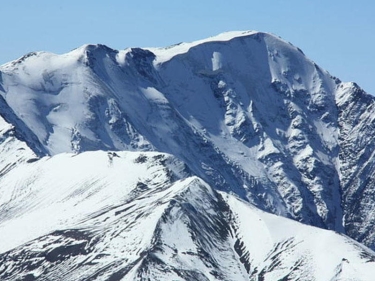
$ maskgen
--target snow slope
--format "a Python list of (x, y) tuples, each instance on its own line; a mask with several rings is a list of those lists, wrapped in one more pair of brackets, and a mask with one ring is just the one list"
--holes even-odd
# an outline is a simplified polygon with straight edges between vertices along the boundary
[[(364, 92), (354, 83), (344, 83), (332, 76), (306, 57), (301, 50), (276, 36), (260, 32), (229, 32), (192, 43), (183, 43), (164, 48), (134, 48), (118, 51), (103, 45), (85, 45), (61, 56), (44, 52), (31, 53), (0, 67), (0, 220), (1, 250), (5, 258), (15, 254), (45, 238), (49, 245), (72, 245), (79, 255), (87, 251), (86, 242), (93, 238), (92, 229), (98, 221), (93, 220), (93, 212), (104, 214), (117, 206), (134, 201), (138, 193), (153, 197), (134, 207), (153, 216), (139, 224), (155, 223), (169, 209), (204, 226), (211, 215), (204, 213), (212, 208), (223, 214), (214, 219), (229, 225), (230, 235), (211, 227), (205, 231), (218, 241), (185, 242), (176, 248), (194, 244), (196, 253), (193, 263), (170, 252), (176, 242), (164, 241), (170, 248), (147, 248), (154, 234), (149, 233), (137, 250), (126, 241), (124, 248), (137, 254), (125, 261), (105, 265), (133, 279), (152, 271), (156, 280), (168, 270), (172, 279), (223, 279), (234, 280), (248, 275), (259, 278), (276, 278), (271, 273), (275, 267), (263, 251), (251, 263), (251, 271), (246, 257), (235, 258), (238, 251), (246, 253), (245, 244), (230, 240), (237, 228), (247, 225), (246, 216), (236, 224), (236, 206), (231, 206), (232, 199), (217, 199), (232, 194), (252, 205), (245, 213), (261, 212), (255, 208), (300, 222), (347, 235), (375, 250), (374, 197), (373, 179), (375, 175), (373, 134), (374, 98)], [(204, 223), (192, 217), (195, 211), (170, 208), (169, 203), (194, 181), (209, 186), (211, 199), (221, 205), (201, 211)], [(339, 262), (341, 248), (357, 254), (346, 259), (360, 262), (361, 247), (352, 241), (322, 230), (313, 230), (336, 237), (339, 248), (329, 267), (338, 269), (334, 275), (330, 269), (321, 274), (340, 280), (340, 271), (348, 274), (353, 263)], [(309, 260), (304, 255), (309, 244), (300, 248), (288, 240), (291, 233), (264, 242), (264, 251), (271, 251), (277, 242), (286, 247), (298, 248), (297, 255), (290, 258), (295, 262), (301, 259), (310, 264), (313, 273), (322, 266), (315, 253)], [(168, 224), (165, 229), (154, 227), (161, 233), (170, 233), (175, 228), (183, 228), (184, 235), (198, 231), (180, 224), (174, 213), (168, 215), (178, 225)], [(158, 178), (163, 178), (164, 161), (158, 160), (159, 154), (173, 162), (178, 172), (169, 172), (159, 191)], [(207, 269), (225, 256), (233, 255), (233, 262), (221, 270)], [(140, 157), (145, 154), (149, 167), (137, 166), (129, 159)], [(184, 264), (186, 275), (178, 276), (175, 264)], [(110, 243), (112, 235), (103, 230), (101, 237)], [(151, 166), (161, 170), (147, 179)], [(154, 184), (155, 194), (148, 190), (146, 181)], [(277, 269), (279, 276), (292, 274), (283, 269)], [(49, 263), (50, 272), (62, 269)], [(143, 229), (135, 227), (129, 239)], [(66, 254), (70, 257), (61, 266), (67, 266), (74, 254)], [(177, 183), (177, 179), (185, 180), (190, 175), (189, 183)], [(87, 219), (88, 233), (81, 229)], [(7, 267), (3, 276), (12, 279)], [(47, 252), (40, 248), (38, 255), (45, 256)], [(139, 254), (148, 252), (146, 261)], [(318, 242), (312, 238), (305, 238), (313, 244)], [(304, 266), (299, 274), (308, 274)], [(195, 266), (200, 273), (190, 273)], [(132, 215), (127, 222), (137, 221)], [(100, 278), (90, 271), (93, 279)], [(278, 218), (284, 225), (288, 220)], [(120, 263), (128, 265), (120, 270)], [(317, 280), (325, 280), (317, 273)], [(68, 278), (77, 278), (76, 272)], [(234, 217), (225, 217), (228, 212)], [(131, 171), (131, 176), (123, 171)], [(17, 231), (25, 227), (27, 231)]]
[[(258, 280), (353, 280), (371, 280), (375, 273), (375, 253), (347, 237), (333, 232), (305, 225), (261, 211), (248, 203), (226, 193), (218, 193), (199, 178), (189, 175), (185, 165), (169, 155), (156, 153), (122, 152), (86, 152), (78, 155), (62, 154), (50, 158), (46, 157), (36, 162), (22, 164), (1, 179), (2, 195), (1, 213), (6, 215), (0, 221), (0, 280)], [(4, 185), (14, 193), (4, 196)]]

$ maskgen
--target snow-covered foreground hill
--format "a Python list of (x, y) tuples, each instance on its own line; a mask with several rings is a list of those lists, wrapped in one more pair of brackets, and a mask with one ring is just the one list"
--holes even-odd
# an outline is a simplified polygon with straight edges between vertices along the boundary
[(241, 280), (250, 276), (258, 280), (277, 280), (283, 278), (306, 280), (305, 276), (316, 276), (316, 280), (345, 280), (356, 273), (364, 280), (373, 267), (373, 253), (358, 243), (375, 250), (375, 162), (374, 157), (375, 99), (361, 90), (355, 83), (343, 83), (308, 59), (301, 50), (273, 35), (257, 32), (230, 32), (200, 41), (161, 48), (114, 50), (102, 45), (85, 45), (61, 56), (44, 52), (32, 53), (0, 67), (0, 258), (0, 280), (16, 280), (20, 276), (26, 280), (58, 280), (60, 275), (66, 280), (113, 280), (145, 278), (171, 280)]
[(263, 212), (246, 202), (224, 192), (218, 193), (198, 177), (190, 175), (184, 164), (169, 155), (151, 152), (98, 152), (77, 154), (61, 154), (51, 158), (47, 157), (35, 162), (21, 164), (1, 178), (0, 261), (0, 280), (242, 280), (372, 280), (375, 275), (375, 253), (348, 237)]

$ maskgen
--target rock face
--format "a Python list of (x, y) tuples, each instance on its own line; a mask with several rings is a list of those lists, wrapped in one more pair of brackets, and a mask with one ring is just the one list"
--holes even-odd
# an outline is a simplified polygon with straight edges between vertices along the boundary
[[(296, 275), (286, 271), (279, 276), (270, 273), (280, 267), (265, 257), (275, 246), (274, 253), (285, 248), (285, 254), (299, 243), (291, 233), (280, 238), (268, 224), (266, 230), (279, 238), (269, 240), (258, 258), (250, 258), (255, 250), (247, 245), (253, 237), (244, 230), (236, 234), (241, 225), (249, 223), (242, 213), (236, 217), (236, 206), (244, 204), (244, 214), (258, 213), (294, 227), (334, 236), (335, 240), (343, 242), (346, 238), (266, 214), (247, 205), (306, 224), (342, 233), (375, 250), (374, 195), (374, 150), (373, 131), (375, 114), (374, 98), (364, 92), (355, 83), (343, 83), (306, 58), (301, 50), (273, 35), (257, 32), (232, 32), (189, 44), (185, 43), (161, 49), (145, 49), (135, 48), (119, 51), (100, 45), (86, 45), (62, 55), (40, 52), (30, 54), (0, 67), (0, 212), (6, 214), (1, 221), (0, 229), (11, 234), (26, 221), (34, 220), (39, 216), (21, 219), (33, 206), (41, 212), (37, 200), (45, 185), (50, 188), (43, 200), (61, 203), (63, 214), (68, 207), (63, 202), (66, 195), (52, 190), (66, 190), (83, 198), (120, 184), (123, 179), (108, 180), (111, 169), (90, 177), (91, 169), (80, 170), (82, 175), (69, 168), (78, 159), (89, 157), (82, 164), (96, 170), (90, 163), (111, 167), (123, 157), (120, 151), (134, 151), (140, 166), (165, 167), (159, 177), (169, 179), (151, 187), (149, 183), (156, 180), (152, 176), (147, 180), (129, 183), (132, 196), (97, 207), (95, 203), (86, 208), (77, 200), (71, 213), (81, 218), (70, 227), (66, 222), (72, 218), (50, 218), (51, 225), (39, 233), (3, 244), (1, 257), (8, 266), (0, 270), (4, 280), (12, 280), (16, 271), (9, 271), (9, 262), (14, 259), (27, 261), (45, 259), (41, 263), (52, 275), (74, 264), (87, 262), (104, 265), (100, 272), (80, 269), (66, 275), (65, 280), (76, 280), (82, 274), (82, 280), (120, 280), (121, 276), (135, 280), (147, 277), (156, 280), (168, 271), (168, 280), (241, 280), (250, 276), (259, 279), (292, 278), (309, 274), (305, 265), (314, 262), (300, 252), (293, 259)], [(103, 245), (111, 244), (124, 230), (117, 229), (129, 224), (129, 231), (138, 220), (127, 212), (117, 218), (115, 208), (134, 202), (132, 215), (144, 218), (138, 223), (147, 225), (147, 216), (155, 217), (153, 233), (145, 238), (147, 246), (121, 246), (132, 255), (117, 259), (110, 253), (107, 260)], [(342, 260), (332, 265), (338, 272), (329, 272), (316, 280), (339, 279), (350, 263)], [(190, 240), (179, 243), (169, 236), (176, 228)], [(123, 172), (125, 178), (128, 170), (140, 177), (142, 172), (131, 168), (133, 161), (124, 161)], [(38, 275), (33, 266), (20, 261), (14, 268), (28, 268), (31, 279)], [(94, 222), (94, 213), (115, 221), (109, 229), (104, 222)], [(227, 268), (220, 268), (220, 258), (233, 257)], [(51, 162), (55, 170), (39, 174)], [(175, 182), (185, 187), (176, 192), (173, 188)], [(135, 202), (149, 200), (147, 208)], [(354, 250), (363, 247), (353, 242), (349, 243)], [(95, 223), (101, 225), (100, 235), (95, 232)], [(228, 194), (232, 194), (249, 203), (242, 203)], [(52, 213), (57, 204), (45, 206)], [(21, 180), (18, 175), (36, 173)], [(358, 255), (372, 258), (373, 252)], [(301, 247), (308, 247), (309, 236)], [(246, 235), (248, 240), (244, 241), (237, 237)], [(50, 246), (34, 250), (44, 243)], [(141, 230), (134, 226), (134, 233)], [(137, 234), (126, 234), (130, 238)]]

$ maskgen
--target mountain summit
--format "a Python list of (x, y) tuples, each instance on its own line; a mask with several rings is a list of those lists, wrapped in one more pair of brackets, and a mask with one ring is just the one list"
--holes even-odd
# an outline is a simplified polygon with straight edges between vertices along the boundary
[[(300, 49), (271, 34), (249, 31), (226, 33), (192, 43), (183, 43), (164, 48), (134, 48), (118, 51), (103, 45), (85, 45), (63, 55), (41, 52), (31, 53), (0, 67), (0, 242), (0, 280), (17, 280), (19, 273), (27, 280), (207, 280), (324, 280), (348, 280), (354, 276), (370, 281), (375, 270), (375, 221), (374, 156), (375, 100), (354, 83), (343, 83), (308, 59)], [(327, 245), (338, 247), (326, 254)]]

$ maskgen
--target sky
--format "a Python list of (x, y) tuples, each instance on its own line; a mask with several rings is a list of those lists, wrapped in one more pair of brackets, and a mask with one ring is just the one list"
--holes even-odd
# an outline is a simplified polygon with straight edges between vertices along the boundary
[(216, 35), (223, 32), (237, 30), (256, 30), (275, 34), (303, 50), (306, 55), (320, 66), (343, 81), (355, 81), (366, 91), (375, 95), (375, 37), (375, 1), (371, 0), (323, 0), (232, 0), (228, 1), (218, 0), (192, 0), (188, 1), (176, 0), (143, 1), (113, 0), (102, 1), (74, 0), (54, 1), (48, 0), (0, 0), (0, 64), (16, 59), (31, 51), (46, 51), (61, 54), (87, 43), (100, 43), (115, 49), (124, 49), (128, 47), (162, 47), (181, 42), (189, 42)]

